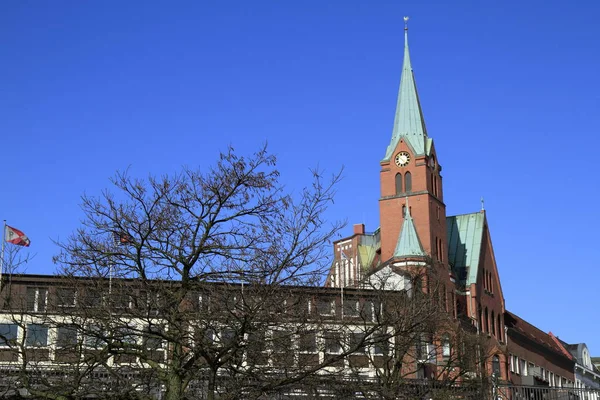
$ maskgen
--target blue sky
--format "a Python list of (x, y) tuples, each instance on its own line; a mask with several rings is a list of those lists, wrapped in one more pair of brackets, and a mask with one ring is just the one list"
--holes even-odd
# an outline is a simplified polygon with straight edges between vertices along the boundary
[(65, 239), (83, 217), (78, 207), (82, 193), (99, 194), (115, 171), (128, 168), (137, 176), (175, 172), (181, 165), (208, 167), (228, 144), (249, 153), (266, 141), (279, 159), (279, 168), (291, 191), (310, 180), (309, 168), (318, 166), (332, 172), (346, 168), (330, 218), (347, 218), (349, 224), (364, 222), (370, 231), (378, 227), (379, 164), (390, 138), (402, 59), (402, 17), (409, 14), (411, 56), (429, 134), (433, 137), (443, 171), (445, 200), (449, 215), (480, 210), (480, 197), (484, 197), (507, 308), (546, 331), (552, 331), (568, 342), (587, 342), (592, 354), (600, 355), (599, 261), (596, 257), (600, 222), (596, 148), (600, 143), (600, 53), (598, 49), (600, 3), (592, 1), (351, 1), (116, 1), (3, 2), (0, 12), (0, 156), (4, 170), (1, 181), (0, 218), (30, 235), (35, 259), (26, 267), (29, 273), (52, 273), (51, 257), (57, 252), (52, 240)]

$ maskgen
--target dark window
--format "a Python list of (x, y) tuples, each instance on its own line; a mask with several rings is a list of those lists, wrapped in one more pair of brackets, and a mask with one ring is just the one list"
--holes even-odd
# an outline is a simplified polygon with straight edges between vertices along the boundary
[(75, 346), (77, 343), (77, 328), (74, 326), (59, 326), (57, 329), (57, 346), (62, 348)]
[(498, 335), (498, 339), (501, 341), (503, 341), (503, 329), (501, 321), (501, 317), (499, 313), (497, 316), (497, 323)]
[(340, 335), (336, 333), (330, 333), (326, 334), (324, 339), (325, 345), (325, 353), (330, 354), (337, 354), (341, 353), (342, 348), (341, 344)]
[(26, 346), (35, 347), (40, 347), (48, 345), (48, 328), (46, 325), (38, 324), (28, 324), (26, 332), (26, 340), (25, 342)]
[(86, 347), (93, 348), (102, 348), (105, 344), (105, 339), (104, 341), (105, 335), (104, 331), (101, 326), (95, 325), (89, 325), (87, 327), (84, 342)]
[(83, 301), (83, 305), (87, 307), (100, 307), (102, 304), (102, 292), (99, 288), (89, 287), (85, 289), (84, 294)]
[(47, 296), (48, 288), (28, 287), (27, 290), (27, 310), (37, 312), (46, 312)]
[(220, 343), (224, 346), (230, 346), (234, 343), (236, 336), (236, 332), (232, 329), (228, 328), (221, 331)]
[(365, 301), (362, 306), (361, 311), (361, 318), (366, 321), (372, 321), (373, 319), (374, 303), (371, 301)]
[(395, 185), (396, 195), (398, 195), (402, 193), (402, 175), (401, 173), (397, 173), (395, 176)]
[(10, 324), (4, 323), (0, 325), (0, 346), (8, 346), (16, 344), (17, 336), (18, 332), (18, 328), (17, 324)]
[(375, 355), (388, 355), (389, 353), (389, 337), (386, 335), (380, 334), (374, 336), (374, 347), (373, 345)]
[(405, 185), (404, 185), (406, 193), (407, 192), (411, 192), (412, 190), (412, 179), (411, 174), (410, 172), (406, 172), (405, 175), (404, 180), (405, 178)]
[(273, 352), (278, 353), (289, 353), (292, 347), (291, 333), (287, 331), (277, 330), (273, 332)]
[(488, 323), (489, 319), (489, 313), (487, 307), (485, 307), (484, 312), (483, 331), (489, 333), (489, 327)]
[(159, 327), (155, 326), (148, 326), (145, 331), (143, 339), (144, 343), (144, 347), (147, 349), (156, 350), (162, 348), (163, 340), (160, 335), (161, 335), (162, 331)]
[(61, 307), (75, 307), (75, 302), (76, 290), (73, 288), (58, 288), (56, 292), (57, 300), (57, 305)]
[(492, 370), (494, 374), (499, 375), (500, 375), (500, 361), (498, 356), (494, 356), (492, 360)]
[(265, 339), (265, 335), (264, 331), (255, 331), (248, 334), (247, 349), (246, 355), (247, 353), (248, 362), (252, 365), (263, 365), (267, 363), (268, 359), (266, 352)]
[(351, 350), (355, 350), (353, 351), (359, 353), (364, 353), (366, 349), (365, 344), (365, 333), (359, 332), (353, 332), (355, 333), (350, 333), (349, 340), (349, 346)]
[(317, 302), (317, 311), (319, 315), (333, 315), (335, 310), (334, 308), (335, 304), (336, 303), (332, 300), (328, 299), (318, 299)]
[(343, 313), (344, 311), (344, 316), (353, 317), (357, 317), (359, 314), (359, 303), (357, 300), (349, 299), (345, 299), (344, 302)]
[(494, 311), (492, 311), (491, 314), (490, 322), (491, 328), (490, 327), (491, 333), (492, 335), (496, 336), (495, 316), (495, 315)]
[(308, 332), (300, 335), (299, 339), (298, 348), (300, 352), (311, 353), (317, 353), (317, 345), (316, 334), (313, 332)]

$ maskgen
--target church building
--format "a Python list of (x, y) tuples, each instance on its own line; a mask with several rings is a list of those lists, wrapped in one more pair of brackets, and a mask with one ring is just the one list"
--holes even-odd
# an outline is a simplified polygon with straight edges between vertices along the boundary
[(490, 338), (493, 350), (488, 370), (504, 381), (511, 380), (509, 341), (505, 319), (510, 317), (505, 308), (505, 302), (486, 215), (484, 209), (461, 215), (447, 215), (444, 199), (443, 162), (443, 148), (439, 154), (432, 135), (428, 132), (416, 85), (409, 52), (407, 27), (405, 27), (404, 57), (392, 133), (387, 147), (382, 148), (379, 208), (380, 226), (372, 232), (367, 232), (363, 224), (354, 225), (353, 234), (334, 243), (334, 260), (326, 283), (327, 287), (347, 288), (364, 286), (367, 277), (384, 270), (397, 272), (400, 277), (404, 271), (417, 268), (435, 272), (442, 287), (441, 294), (446, 310), (457, 319), (468, 320), (477, 332)]

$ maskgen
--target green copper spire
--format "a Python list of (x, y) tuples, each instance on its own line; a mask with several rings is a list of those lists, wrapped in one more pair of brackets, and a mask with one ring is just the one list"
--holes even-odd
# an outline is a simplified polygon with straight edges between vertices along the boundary
[(394, 254), (394, 257), (426, 256), (426, 254), (423, 250), (410, 213), (410, 209), (408, 205), (408, 197), (406, 200), (404, 220)]
[(410, 59), (408, 43), (408, 29), (407, 25), (408, 17), (404, 17), (405, 25), (405, 41), (403, 65), (400, 85), (397, 102), (392, 138), (386, 152), (385, 161), (389, 160), (401, 137), (402, 137), (409, 143), (416, 155), (426, 154), (431, 146), (428, 142), (426, 129), (417, 91), (413, 72)]

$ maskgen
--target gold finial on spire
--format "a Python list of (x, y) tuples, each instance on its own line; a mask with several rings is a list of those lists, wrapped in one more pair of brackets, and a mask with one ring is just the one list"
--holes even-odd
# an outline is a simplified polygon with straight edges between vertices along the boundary
[(409, 18), (408, 16), (404, 16), (404, 22), (405, 26), (404, 30), (407, 31), (408, 29), (408, 22)]

